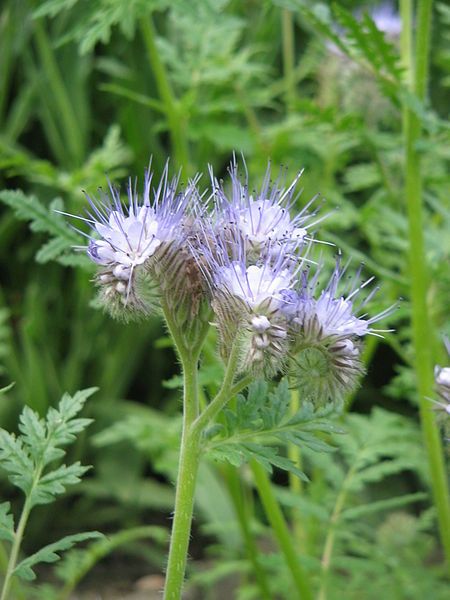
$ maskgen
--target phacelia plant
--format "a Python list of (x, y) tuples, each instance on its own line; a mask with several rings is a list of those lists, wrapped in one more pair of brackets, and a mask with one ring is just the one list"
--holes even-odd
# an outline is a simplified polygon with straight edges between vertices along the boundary
[[(343, 399), (355, 386), (364, 368), (360, 357), (362, 340), (366, 334), (379, 334), (371, 325), (390, 314), (392, 307), (370, 318), (365, 310), (376, 289), (363, 296), (373, 280), (360, 281), (361, 271), (348, 280), (339, 259), (326, 284), (318, 285), (326, 270), (311, 259), (315, 241), (313, 229), (321, 220), (314, 198), (297, 211), (299, 174), (285, 187), (283, 174), (272, 183), (270, 165), (258, 190), (251, 192), (247, 172), (242, 180), (234, 159), (229, 170), (230, 184), (219, 182), (211, 171), (212, 191), (208, 199), (198, 191), (198, 177), (181, 189), (178, 176), (170, 181), (167, 164), (160, 182), (155, 184), (152, 172), (146, 172), (142, 198), (130, 182), (126, 204), (122, 203), (119, 191), (110, 185), (110, 194), (89, 200), (90, 208), (84, 220), (92, 227), (86, 253), (100, 267), (96, 279), (102, 304), (112, 315), (123, 319), (144, 318), (155, 311), (163, 314), (181, 361), (184, 379), (184, 417), (174, 518), (166, 581), (165, 596), (167, 600), (179, 600), (183, 582), (192, 516), (196, 475), (201, 452), (207, 449), (211, 426), (227, 403), (254, 380), (266, 380), (282, 375), (298, 390), (303, 401), (299, 414), (293, 417), (287, 413), (289, 392), (286, 386), (270, 398), (277, 417), (266, 415), (263, 420), (277, 440), (298, 445), (311, 444), (314, 449), (326, 449), (327, 445), (299, 429), (309, 427), (311, 419), (316, 421), (316, 431), (325, 428), (323, 408)], [(226, 369), (218, 394), (203, 409), (199, 409), (197, 376), (200, 354), (211, 323), (217, 329), (219, 353)], [(273, 464), (302, 475), (297, 466), (265, 443), (235, 446), (233, 456), (218, 422), (218, 438), (215, 449), (234, 463), (247, 459), (268, 469)], [(265, 396), (258, 400), (257, 388), (252, 388), (247, 409), (226, 427), (236, 437), (236, 423), (253, 430), (255, 436), (266, 434), (266, 429), (258, 425)], [(255, 465), (255, 476), (264, 490), (263, 473)], [(250, 408), (255, 401), (260, 407)], [(304, 593), (307, 584), (300, 584)]]

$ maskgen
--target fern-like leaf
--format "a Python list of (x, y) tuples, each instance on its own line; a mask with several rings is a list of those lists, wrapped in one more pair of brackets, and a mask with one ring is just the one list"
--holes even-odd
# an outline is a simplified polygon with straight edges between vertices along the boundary
[(99, 532), (92, 531), (66, 536), (57, 542), (47, 545), (18, 564), (13, 573), (15, 575), (27, 581), (34, 580), (36, 576), (32, 567), (42, 562), (51, 563), (58, 561), (60, 557), (59, 553), (73, 547), (77, 543), (91, 539), (103, 537)]

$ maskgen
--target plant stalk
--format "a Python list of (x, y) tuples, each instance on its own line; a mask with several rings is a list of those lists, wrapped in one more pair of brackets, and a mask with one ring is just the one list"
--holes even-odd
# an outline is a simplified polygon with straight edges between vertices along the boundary
[(65, 141), (70, 151), (71, 158), (77, 166), (81, 164), (84, 156), (84, 144), (79, 122), (61, 74), (53, 52), (44, 26), (41, 20), (37, 19), (34, 24), (35, 39), (40, 59), (42, 65), (59, 111), (61, 116), (61, 122), (64, 128)]
[(251, 461), (251, 467), (257, 489), (267, 517), (286, 561), (287, 566), (290, 571), (297, 593), (296, 597), (300, 600), (312, 600), (312, 594), (309, 582), (309, 578), (300, 565), (290, 532), (280, 507), (271, 487), (270, 479), (262, 466), (255, 461)]
[(13, 574), (14, 570), (16, 567), (21, 545), (28, 520), (32, 507), (31, 500), (34, 489), (35, 486), (40, 477), (41, 470), (40, 469), (36, 477), (35, 476), (32, 488), (25, 501), (17, 528), (14, 535), (14, 540), (12, 544), (7, 568), (3, 584), (0, 600), (8, 600)]
[(189, 353), (180, 339), (179, 333), (170, 318), (170, 311), (164, 311), (169, 329), (178, 348), (183, 369), (184, 387), (183, 412), (183, 427), (176, 490), (175, 506), (166, 577), (164, 600), (180, 600), (183, 586), (193, 511), (196, 480), (200, 458), (201, 438), (204, 429), (230, 398), (236, 371), (237, 362), (239, 355), (240, 345), (237, 341), (232, 348), (222, 385), (217, 395), (207, 407), (201, 415), (197, 417), (198, 405), (198, 357), (200, 348), (195, 352)]
[[(437, 513), (440, 535), (448, 565), (450, 566), (450, 501), (441, 441), (438, 428), (428, 398), (433, 396), (434, 383), (432, 346), (433, 340), (432, 324), (428, 313), (427, 298), (429, 281), (424, 242), (423, 185), (421, 166), (421, 157), (417, 150), (417, 145), (422, 132), (422, 126), (419, 116), (405, 103), (403, 109), (405, 165), (405, 192), (409, 229), (409, 252), (410, 266), (413, 342), (415, 353), (415, 365), (418, 387), (421, 424), (430, 471), (432, 490)], [(428, 83), (428, 63), (431, 29), (432, 0), (422, 0), (418, 5), (415, 53), (411, 41), (411, 30), (405, 29), (402, 38), (403, 65), (409, 70), (407, 81), (412, 91), (421, 102), (425, 102)], [(402, 0), (401, 5), (402, 22), (407, 26), (412, 27), (412, 0)]]
[[(298, 507), (292, 507), (291, 516), (294, 533), (294, 539), (304, 546), (306, 541), (306, 533), (302, 524), (302, 520), (300, 511)], [(298, 476), (290, 472), (289, 475), (289, 490), (298, 497), (302, 494), (302, 482)], [(288, 446), (288, 455), (292, 462), (299, 468), (301, 468), (301, 455), (300, 448), (291, 442)], [(291, 391), (291, 396), (290, 411), (291, 415), (295, 415), (298, 411), (300, 407), (299, 389), (295, 386)]]
[(192, 401), (191, 395), (194, 390), (185, 387), (183, 429), (177, 480), (175, 506), (167, 568), (164, 595), (164, 600), (180, 600), (184, 579), (193, 513), (195, 488), (200, 456), (200, 436), (197, 432), (192, 435), (190, 418), (191, 410), (185, 410)]
[(259, 558), (259, 551), (250, 527), (251, 517), (249, 513), (249, 507), (243, 492), (241, 483), (237, 469), (231, 465), (227, 465), (226, 473), (228, 485), (240, 527), (246, 551), (247, 557), (252, 566), (255, 579), (259, 589), (261, 600), (271, 600), (272, 597), (265, 572), (260, 563)]

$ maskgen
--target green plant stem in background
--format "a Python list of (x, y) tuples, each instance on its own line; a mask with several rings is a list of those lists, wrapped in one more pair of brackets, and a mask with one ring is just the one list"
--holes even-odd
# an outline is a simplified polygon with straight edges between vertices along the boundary
[(251, 517), (247, 501), (242, 489), (242, 483), (237, 470), (234, 466), (227, 465), (226, 471), (227, 482), (233, 502), (245, 546), (247, 558), (253, 567), (253, 571), (257, 585), (258, 585), (261, 599), (268, 600), (272, 598), (267, 580), (266, 575), (259, 561), (259, 551), (250, 527)]
[(331, 563), (335, 539), (337, 524), (341, 515), (347, 496), (349, 485), (357, 469), (353, 468), (349, 470), (338, 494), (336, 500), (327, 530), (321, 562), (320, 589), (318, 595), (317, 600), (326, 600), (328, 579)]
[(40, 477), (42, 469), (39, 469), (36, 473), (34, 479), (33, 484), (29, 493), (26, 498), (18, 525), (14, 535), (14, 539), (11, 547), (7, 569), (6, 571), (0, 600), (7, 600), (8, 598), (14, 570), (16, 567), (22, 541), (25, 530), (32, 507), (32, 496), (35, 487)]
[[(301, 519), (301, 515), (298, 507), (293, 507), (291, 514), (295, 539), (305, 547), (306, 540), (305, 531)], [(302, 493), (302, 482), (299, 477), (293, 473), (289, 473), (289, 487), (292, 493), (299, 497)], [(291, 443), (288, 447), (288, 456), (299, 469), (301, 469), (301, 455), (299, 447)], [(297, 387), (294, 387), (291, 391), (291, 402), (290, 406), (291, 414), (295, 415), (298, 411), (300, 407), (299, 391)]]
[(186, 134), (186, 128), (183, 117), (181, 113), (179, 103), (175, 97), (164, 65), (159, 54), (156, 42), (156, 33), (151, 15), (148, 18), (141, 21), (141, 31), (147, 51), (148, 56), (155, 80), (160, 98), (165, 108), (169, 130), (172, 142), (174, 157), (178, 168), (182, 168), (185, 174), (190, 174), (189, 152)]
[[(415, 353), (415, 366), (417, 377), (421, 423), (430, 469), (432, 490), (437, 513), (441, 538), (448, 564), (450, 567), (450, 502), (440, 436), (428, 398), (432, 396), (434, 387), (432, 350), (433, 340), (433, 333), (427, 307), (427, 294), (429, 279), (425, 255), (423, 205), (423, 186), (421, 170), (421, 158), (416, 147), (421, 135), (421, 123), (417, 114), (405, 103), (403, 110), (404, 140), (405, 148), (405, 190), (409, 227), (409, 246), (413, 341)], [(411, 41), (412, 13), (412, 0), (401, 0), (401, 14), (405, 29), (402, 39), (403, 64), (409, 71), (407, 83), (411, 86), (411, 91), (423, 102), (426, 97), (428, 78), (428, 60), (431, 28), (432, 0), (423, 0), (418, 3), (415, 55), (413, 54)]]
[(78, 584), (94, 566), (95, 564), (118, 548), (138, 540), (153, 539), (162, 542), (167, 536), (164, 529), (156, 526), (141, 526), (123, 530), (118, 533), (96, 542), (90, 546), (88, 550), (84, 552), (77, 565), (76, 571), (72, 573), (70, 578), (61, 590), (57, 595), (57, 600), (68, 600), (71, 596)]
[(308, 577), (300, 565), (291, 533), (286, 523), (284, 516), (273, 492), (269, 478), (263, 467), (255, 461), (251, 461), (251, 467), (257, 489), (266, 514), (275, 536), (286, 561), (286, 565), (291, 573), (298, 595), (296, 597), (300, 600), (312, 600), (312, 595)]
[(295, 99), (296, 95), (294, 70), (295, 64), (295, 49), (294, 26), (293, 13), (289, 10), (285, 8), (282, 11), (282, 48), (283, 64), (285, 88), (285, 99), (286, 111), (288, 114), (293, 112), (295, 107)]

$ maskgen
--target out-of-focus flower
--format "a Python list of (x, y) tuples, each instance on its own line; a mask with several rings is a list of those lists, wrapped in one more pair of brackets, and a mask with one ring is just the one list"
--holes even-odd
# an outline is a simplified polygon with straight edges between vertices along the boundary
[(383, 2), (382, 4), (375, 7), (370, 11), (370, 16), (379, 30), (386, 34), (388, 38), (395, 41), (399, 39), (401, 33), (402, 27), (401, 17), (391, 2)]
[[(358, 115), (371, 126), (397, 127), (399, 116), (397, 107), (379, 90), (379, 84), (372, 72), (354, 60), (353, 55), (354, 44), (347, 38), (345, 29), (336, 25), (335, 30), (336, 35), (342, 40), (349, 50), (351, 57), (334, 43), (330, 42), (325, 45), (329, 55), (321, 63), (318, 70), (319, 84), (319, 103), (328, 106), (332, 105), (340, 107), (340, 112)], [(384, 2), (375, 6), (366, 6), (355, 12), (353, 17), (361, 22), (360, 29), (360, 37), (367, 36), (366, 40), (368, 44), (373, 36), (372, 25), (368, 25), (363, 17), (367, 13), (378, 30), (384, 35), (386, 42), (398, 46), (402, 25), (400, 16), (392, 2)]]

